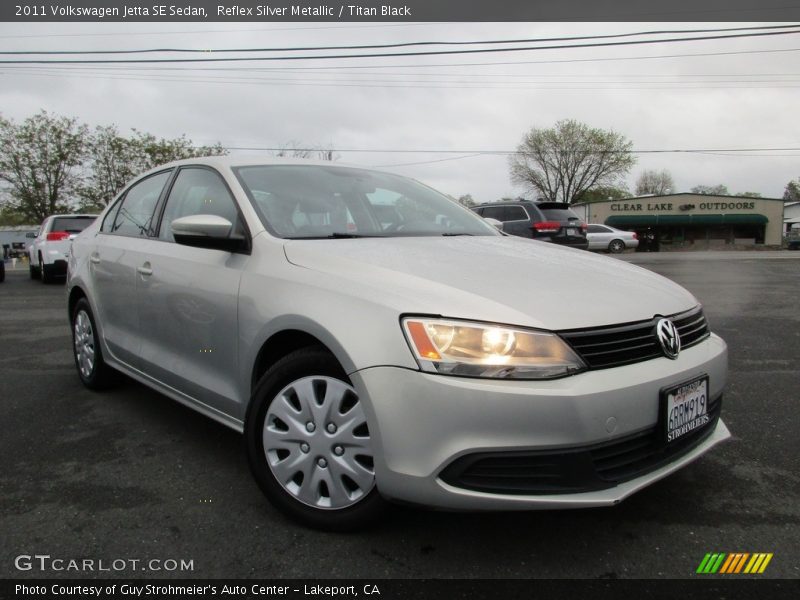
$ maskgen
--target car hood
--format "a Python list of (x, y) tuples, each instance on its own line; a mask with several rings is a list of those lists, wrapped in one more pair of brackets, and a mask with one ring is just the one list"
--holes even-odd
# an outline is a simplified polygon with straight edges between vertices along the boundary
[(551, 244), (507, 236), (412, 237), (312, 240), (289, 240), (283, 248), (289, 263), (319, 272), (319, 284), (325, 281), (353, 294), (367, 294), (370, 299), (393, 306), (401, 313), (435, 314), (448, 317), (481, 320), (558, 330), (630, 322), (688, 310), (699, 303), (691, 294), (670, 280), (625, 262)]

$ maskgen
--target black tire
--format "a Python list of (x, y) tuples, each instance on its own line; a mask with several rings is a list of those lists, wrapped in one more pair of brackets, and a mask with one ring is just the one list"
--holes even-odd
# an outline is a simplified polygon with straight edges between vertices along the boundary
[(47, 284), (52, 283), (53, 277), (50, 271), (48, 271), (47, 266), (43, 263), (41, 255), (39, 257), (39, 271), (42, 283)]
[(35, 280), (40, 278), (40, 273), (37, 267), (34, 267), (33, 264), (29, 264), (29, 272), (30, 278)]
[(5, 278), (5, 266), (4, 262), (0, 261), (0, 282), (4, 282)]
[(350, 531), (366, 527), (380, 518), (384, 513), (387, 503), (380, 495), (376, 485), (372, 485), (371, 490), (353, 504), (342, 508), (318, 508), (303, 502), (287, 490), (276, 478), (269, 465), (264, 443), (264, 426), (270, 406), (286, 386), (310, 376), (335, 378), (349, 386), (350, 382), (338, 362), (325, 348), (317, 346), (300, 349), (291, 353), (273, 365), (264, 375), (257, 384), (249, 405), (245, 423), (245, 440), (248, 459), (253, 474), (259, 486), (273, 506), (292, 519), (304, 525), (317, 529), (333, 531)]
[[(119, 380), (119, 373), (105, 363), (93, 314), (87, 298), (81, 298), (75, 305), (70, 319), (73, 345), (73, 356), (79, 377), (86, 387), (93, 390), (102, 390), (114, 386)], [(79, 357), (79, 347), (77, 341), (76, 323), (82, 313), (91, 326), (90, 336), (94, 352), (94, 358), (92, 366), (88, 373), (83, 370)]]
[(614, 239), (609, 243), (608, 248), (609, 253), (616, 254), (624, 252), (626, 248), (625, 242), (619, 239)]

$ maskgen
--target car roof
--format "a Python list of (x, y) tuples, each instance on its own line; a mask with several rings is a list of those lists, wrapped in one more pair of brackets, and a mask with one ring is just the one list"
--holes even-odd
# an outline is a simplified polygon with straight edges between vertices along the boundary
[(159, 170), (170, 167), (186, 165), (206, 165), (221, 168), (231, 168), (247, 166), (278, 165), (328, 166), (363, 169), (375, 171), (381, 170), (370, 167), (342, 162), (299, 158), (277, 157), (262, 154), (246, 156), (235, 154), (233, 155), (199, 157), (174, 161), (161, 165), (155, 169)]
[(86, 218), (88, 217), (95, 218), (99, 216), (99, 213), (95, 214), (83, 213), (67, 213), (65, 214), (54, 214), (49, 216), (48, 218), (52, 218), (69, 217), (73, 218), (75, 217)]

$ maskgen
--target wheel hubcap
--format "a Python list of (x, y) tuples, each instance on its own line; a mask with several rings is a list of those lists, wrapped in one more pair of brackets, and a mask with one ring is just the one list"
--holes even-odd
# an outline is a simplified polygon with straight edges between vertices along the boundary
[(74, 338), (75, 354), (80, 372), (85, 378), (89, 378), (93, 372), (95, 361), (95, 349), (92, 325), (88, 315), (84, 310), (80, 310), (76, 316), (74, 324)]
[(369, 493), (375, 485), (373, 454), (370, 437), (363, 408), (354, 389), (349, 385), (337, 379), (324, 376), (314, 376), (300, 379), (291, 383), (278, 393), (269, 406), (263, 428), (263, 445), (269, 468), (276, 479), (285, 490), (304, 504), (321, 509), (341, 509), (355, 504)]

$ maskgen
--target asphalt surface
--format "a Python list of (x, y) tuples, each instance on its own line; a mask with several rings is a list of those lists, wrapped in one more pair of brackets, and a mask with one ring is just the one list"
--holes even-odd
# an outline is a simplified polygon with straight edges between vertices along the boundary
[[(800, 576), (800, 419), (800, 253), (626, 254), (623, 259), (656, 271), (686, 286), (703, 302), (712, 328), (730, 344), (731, 371), (722, 414), (735, 437), (688, 467), (610, 509), (488, 514), (453, 514), (398, 507), (380, 525), (369, 531), (346, 535), (315, 532), (288, 522), (266, 502), (250, 475), (239, 435), (130, 380), (112, 392), (92, 393), (81, 386), (72, 360), (63, 285), (45, 285), (12, 271), (0, 286), (0, 540), (0, 577), (279, 577), (448, 578), (452, 577), (521, 578), (691, 578), (706, 552), (772, 552), (775, 556), (762, 577)], [(115, 572), (18, 571), (13, 564), (16, 556), (38, 554), (67, 559), (122, 560), (193, 560), (192, 572), (128, 569)]]

